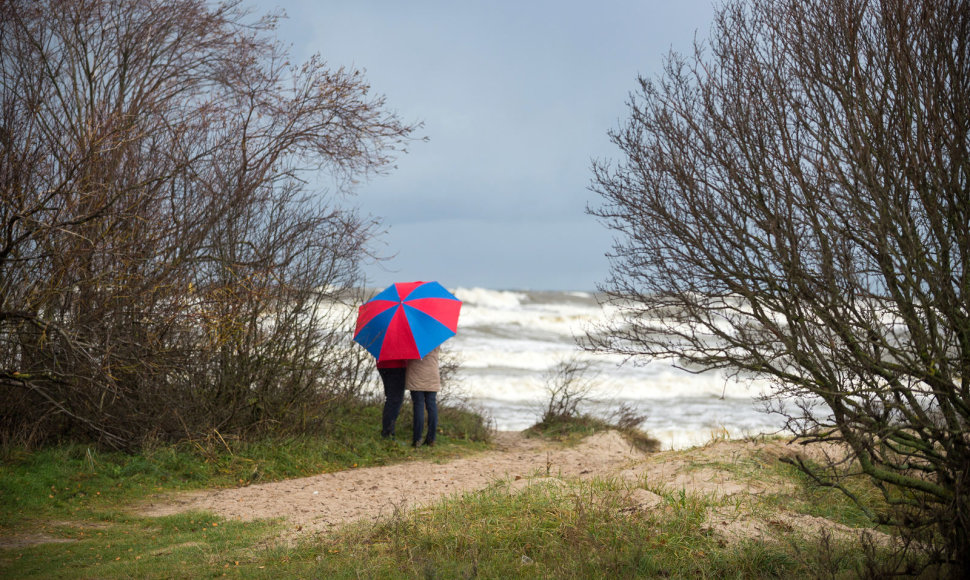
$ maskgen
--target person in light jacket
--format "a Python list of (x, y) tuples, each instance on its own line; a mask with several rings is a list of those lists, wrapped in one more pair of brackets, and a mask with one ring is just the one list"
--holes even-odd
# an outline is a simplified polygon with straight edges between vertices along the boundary
[(440, 347), (430, 352), (422, 359), (410, 360), (407, 365), (406, 376), (406, 386), (409, 391), (413, 405), (413, 427), (412, 446), (417, 447), (421, 445), (425, 411), (427, 411), (428, 425), (428, 431), (423, 441), (425, 445), (431, 446), (435, 444), (438, 419), (436, 396), (440, 388), (439, 358)]

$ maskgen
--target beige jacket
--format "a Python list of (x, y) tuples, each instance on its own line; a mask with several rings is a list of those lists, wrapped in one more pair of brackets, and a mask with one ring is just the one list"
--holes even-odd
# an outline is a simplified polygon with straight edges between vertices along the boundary
[(424, 359), (409, 360), (406, 373), (406, 388), (415, 391), (439, 391), (441, 385), (439, 370), (439, 347), (427, 354)]

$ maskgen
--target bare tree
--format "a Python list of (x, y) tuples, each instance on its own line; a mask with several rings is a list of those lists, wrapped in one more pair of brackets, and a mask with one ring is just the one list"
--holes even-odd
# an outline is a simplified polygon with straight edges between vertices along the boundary
[(339, 324), (322, 324), (342, 309), (325, 310), (360, 283), (359, 267), (376, 225), (342, 204), (354, 178), (384, 170), (397, 152), (402, 151), (415, 127), (401, 122), (373, 95), (360, 72), (331, 67), (317, 57), (297, 67), (272, 37), (275, 16), (254, 20), (234, 1), (217, 5), (203, 0), (0, 0), (0, 389), (0, 434), (27, 440), (63, 436), (92, 437), (116, 447), (132, 447), (148, 436), (174, 437), (214, 428), (240, 430), (270, 423), (290, 422), (314, 401), (355, 388), (344, 381), (363, 381)]
[[(730, 3), (719, 10), (708, 42), (698, 44), (691, 56), (670, 55), (658, 80), (642, 79), (630, 100), (630, 119), (610, 136), (625, 156), (620, 163), (595, 163), (593, 189), (605, 203), (589, 210), (617, 233), (606, 292), (621, 314), (610, 327), (591, 337), (595, 348), (636, 357), (676, 357), (692, 369), (720, 368), (770, 380), (776, 388), (771, 399), (798, 440), (843, 442), (892, 508), (872, 515), (913, 532), (933, 528), (955, 575), (970, 575), (970, 341), (970, 182), (970, 4), (961, 0), (753, 0)], [(841, 488), (837, 473), (801, 465), (823, 482)]]

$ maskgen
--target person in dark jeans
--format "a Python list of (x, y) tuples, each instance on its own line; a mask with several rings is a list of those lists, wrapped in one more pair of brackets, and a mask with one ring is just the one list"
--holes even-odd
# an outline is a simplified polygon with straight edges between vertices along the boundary
[(395, 425), (403, 404), (405, 388), (407, 360), (388, 360), (377, 362), (377, 369), (383, 384), (385, 399), (383, 408), (381, 437), (386, 438), (393, 438), (395, 434)]
[(426, 446), (434, 446), (436, 437), (438, 418), (436, 395), (440, 388), (439, 357), (439, 348), (435, 348), (422, 359), (408, 361), (406, 376), (406, 385), (410, 393), (413, 405), (413, 423), (412, 446), (417, 447), (421, 445), (425, 411), (427, 411), (428, 423), (428, 430), (423, 442)]

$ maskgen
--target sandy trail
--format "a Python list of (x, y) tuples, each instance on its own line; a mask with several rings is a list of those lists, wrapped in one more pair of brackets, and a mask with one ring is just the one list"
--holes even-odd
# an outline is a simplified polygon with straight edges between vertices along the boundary
[[(740, 497), (744, 502), (721, 502), (709, 511), (705, 527), (729, 541), (750, 538), (768, 541), (778, 536), (779, 530), (797, 530), (814, 536), (824, 530), (838, 537), (857, 538), (861, 531), (825, 519), (784, 510), (749, 509), (747, 498), (791, 491), (793, 484), (766, 468), (778, 458), (805, 451), (778, 441), (716, 441), (694, 449), (646, 454), (637, 450), (617, 432), (600, 432), (571, 447), (525, 437), (521, 432), (498, 432), (494, 439), (496, 449), (465, 458), (442, 462), (432, 457), (394, 465), (350, 470), (231, 489), (213, 490), (159, 497), (135, 509), (142, 515), (159, 516), (195, 510), (208, 511), (229, 519), (245, 520), (283, 517), (287, 525), (279, 539), (293, 539), (307, 533), (325, 533), (341, 525), (356, 521), (374, 521), (399, 511), (429, 505), (447, 496), (482, 489), (498, 481), (508, 480), (510, 491), (549, 478), (614, 478), (627, 481), (628, 511), (664, 509), (664, 499), (652, 490), (681, 490), (717, 498)], [(0, 538), (0, 547), (22, 546), (59, 540), (43, 534)], [(890, 538), (875, 531), (876, 541), (891, 542)]]
[[(386, 466), (357, 469), (239, 488), (199, 492), (164, 498), (138, 512), (155, 517), (191, 510), (209, 511), (231, 520), (284, 517), (288, 525), (281, 538), (294, 538), (305, 533), (327, 533), (335, 527), (355, 521), (373, 521), (400, 511), (426, 506), (453, 494), (481, 489), (500, 480), (509, 480), (510, 490), (552, 477), (613, 478), (629, 482), (628, 500), (633, 510), (664, 509), (662, 497), (647, 489), (683, 490), (716, 498), (747, 497), (790, 491), (793, 484), (763, 468), (780, 457), (793, 455), (800, 450), (781, 441), (716, 441), (694, 449), (646, 454), (639, 451), (615, 431), (596, 434), (571, 447), (526, 437), (520, 432), (498, 432), (495, 438), (496, 450), (442, 463), (431, 459)], [(728, 502), (710, 512), (704, 525), (730, 542), (747, 537), (766, 541), (776, 537), (782, 528), (817, 536), (821, 530), (846, 538), (858, 537), (860, 531), (822, 518), (782, 510), (758, 511)], [(735, 468), (746, 467), (751, 472), (741, 476)], [(881, 541), (890, 541), (877, 533)]]
[(497, 449), (469, 457), (441, 463), (430, 460), (413, 461), (394, 465), (356, 469), (245, 487), (192, 493), (157, 500), (140, 511), (146, 515), (157, 516), (193, 510), (205, 510), (229, 519), (245, 520), (261, 518), (285, 517), (290, 531), (311, 532), (326, 531), (345, 523), (360, 520), (374, 521), (399, 509), (404, 510), (430, 504), (446, 496), (483, 488), (498, 480), (524, 478), (539, 475), (587, 477), (611, 475), (629, 467), (646, 456), (615, 432), (598, 433), (571, 447), (528, 438), (519, 432), (498, 432), (494, 439)]

